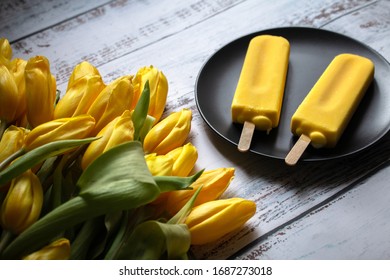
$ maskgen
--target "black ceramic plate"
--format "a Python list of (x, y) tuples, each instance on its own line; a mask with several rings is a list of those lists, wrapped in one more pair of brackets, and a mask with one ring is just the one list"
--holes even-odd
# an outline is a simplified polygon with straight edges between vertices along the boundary
[(223, 47), (210, 57), (201, 70), (197, 79), (195, 91), (196, 102), (201, 115), (210, 128), (222, 137), (233, 144), (237, 145), (243, 125), (232, 123), (230, 109), (231, 103), (250, 39), (257, 35), (266, 34), (283, 36), (290, 41), (290, 59), (282, 110), (279, 127), (271, 131), (269, 135), (264, 132), (256, 131), (252, 140), (251, 152), (283, 160), (297, 139), (290, 133), (290, 119), (298, 106), (310, 90), (329, 63), (339, 53), (352, 53), (361, 55), (371, 59), (375, 65), (375, 75), (372, 83), (336, 147), (331, 149), (316, 149), (309, 147), (303, 155), (302, 160), (309, 161), (331, 159), (347, 156), (367, 148), (378, 140), (388, 132), (390, 127), (390, 65), (384, 58), (371, 48), (353, 39), (337, 33), (319, 29), (291, 27), (266, 30), (251, 34), (236, 40)]

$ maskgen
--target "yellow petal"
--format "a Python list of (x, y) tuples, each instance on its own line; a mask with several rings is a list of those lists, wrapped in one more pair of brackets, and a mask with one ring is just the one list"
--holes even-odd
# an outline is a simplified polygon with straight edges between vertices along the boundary
[(42, 56), (37, 56), (29, 59), (26, 65), (25, 70), (26, 93), (27, 107), (27, 118), (31, 127), (35, 127), (41, 124), (53, 120), (54, 105), (56, 94), (56, 84), (54, 76), (51, 75), (49, 62), (47, 58)]
[(192, 114), (191, 110), (187, 109), (180, 110), (182, 111), (172, 113), (167, 117), (158, 123), (149, 131), (144, 140), (144, 149), (146, 153), (150, 153), (165, 154), (169, 152), (178, 147), (182, 146), (189, 134), (191, 126)]
[(86, 150), (82, 158), (81, 165), (84, 170), (92, 161), (93, 161), (99, 156), (103, 153), (112, 148), (120, 144), (133, 140), (134, 134), (134, 128), (132, 120), (130, 111), (126, 109), (121, 116), (117, 117), (106, 125), (96, 136), (101, 138), (91, 143)]
[(154, 176), (172, 176), (172, 169), (174, 164), (174, 160), (171, 156), (163, 155), (150, 154), (145, 156), (145, 159), (150, 172)]
[(94, 118), (88, 115), (81, 115), (75, 117), (58, 119), (48, 122), (42, 124), (36, 127), (30, 131), (25, 140), (25, 147), (28, 151), (40, 146), (50, 143), (54, 141), (62, 140), (77, 139), (82, 139), (90, 136), (91, 132), (95, 126), (95, 122)]
[(35, 252), (28, 255), (23, 258), (25, 260), (65, 260), (69, 259), (71, 251), (70, 244), (69, 240), (65, 238), (61, 238), (57, 240), (56, 240), (50, 244)]
[(235, 168), (217, 168), (217, 169), (205, 171), (191, 186), (191, 189), (187, 190), (183, 190), (175, 191), (170, 192), (167, 199), (166, 208), (167, 212), (173, 215), (177, 213), (188, 201), (193, 195), (197, 189), (202, 188), (197, 197), (194, 203), (194, 206), (202, 204), (206, 202), (214, 200), (219, 198), (225, 191), (229, 185), (234, 176)]
[(198, 245), (214, 242), (225, 235), (238, 229), (244, 225), (256, 212), (256, 204), (252, 201), (247, 200), (240, 198), (229, 198), (231, 199), (226, 199), (207, 202), (198, 206), (193, 208), (185, 222), (189, 228), (191, 235), (191, 244)]
[(79, 79), (69, 88), (65, 94), (59, 101), (55, 108), (54, 113), (54, 119), (60, 118), (69, 117), (86, 114), (93, 103), (99, 94), (105, 87), (101, 77), (97, 75), (86, 75)]
[(0, 141), (0, 162), (4, 161), (8, 157), (16, 152), (23, 147), (25, 137), (28, 132), (26, 129), (14, 126), (9, 126), (5, 131)]
[(174, 163), (172, 169), (172, 176), (174, 176), (185, 177), (189, 175), (194, 167), (198, 157), (197, 148), (190, 143), (188, 143), (183, 146), (175, 149), (166, 154), (174, 159)]
[(124, 111), (129, 110), (132, 102), (133, 96), (133, 87), (131, 81), (133, 76), (124, 76), (117, 79), (106, 86), (99, 94), (89, 109), (87, 113), (94, 117), (96, 121), (96, 125), (93, 131), (93, 136), (100, 132), (107, 124), (117, 117), (121, 115)]
[(168, 92), (168, 83), (166, 77), (163, 72), (159, 70), (153, 66), (143, 67), (138, 70), (133, 80), (134, 92), (134, 97), (131, 108), (135, 108), (136, 105), (144, 88), (146, 81), (149, 81), (150, 95), (150, 100), (149, 104), (148, 115), (149, 115), (155, 118), (155, 124), (159, 121), (164, 111), (166, 103)]
[(19, 116), (17, 115), (18, 109), (18, 105), (19, 107), (21, 101), (21, 97), (19, 94), (17, 86), (14, 77), (10, 72), (6, 66), (0, 64), (0, 120), (4, 121), (7, 123), (11, 123), (15, 121)]
[(12, 49), (10, 45), (8, 40), (5, 38), (0, 38), (0, 65), (3, 65), (7, 67), (8, 69), (10, 61), (12, 57)]
[(15, 234), (19, 234), (35, 222), (39, 218), (43, 202), (43, 192), (41, 184), (37, 176), (30, 170), (12, 180), (11, 186), (3, 203), (1, 210), (1, 222), (3, 227)]

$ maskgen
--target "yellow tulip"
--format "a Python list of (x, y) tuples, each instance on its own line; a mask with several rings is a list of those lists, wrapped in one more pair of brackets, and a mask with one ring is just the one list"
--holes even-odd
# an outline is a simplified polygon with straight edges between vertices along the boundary
[(37, 56), (29, 59), (25, 68), (26, 95), (27, 105), (27, 118), (31, 127), (35, 127), (39, 125), (52, 120), (53, 119), (54, 105), (56, 94), (56, 82), (54, 76), (51, 74), (49, 62), (47, 58), (42, 56)]
[(191, 186), (192, 189), (188, 190), (184, 190), (174, 191), (170, 192), (166, 204), (166, 209), (169, 214), (173, 215), (177, 213), (188, 201), (193, 195), (197, 189), (202, 188), (197, 197), (193, 205), (196, 206), (204, 203), (210, 201), (217, 199), (223, 194), (229, 185), (234, 176), (235, 168), (217, 168), (217, 169), (205, 171)]
[(19, 234), (35, 222), (39, 218), (43, 202), (43, 192), (41, 184), (37, 176), (30, 170), (12, 180), (10, 188), (2, 205), (1, 212), (1, 221), (3, 228), (10, 231), (15, 234)]
[(184, 177), (188, 176), (194, 167), (198, 157), (197, 148), (190, 143), (188, 143), (183, 146), (177, 148), (167, 153), (167, 157), (168, 155), (174, 159), (174, 163), (172, 169), (172, 174), (170, 175), (175, 176)]
[(75, 66), (75, 67), (69, 79), (66, 92), (67, 91), (72, 87), (74, 86), (74, 83), (76, 83), (81, 79), (86, 76), (101, 76), (97, 68), (93, 66), (93, 65), (86, 61), (84, 61)]
[(5, 38), (0, 38), (0, 65), (5, 65), (3, 66), (9, 67), (9, 64), (12, 57), (12, 49), (10, 45), (8, 40)]
[(17, 115), (18, 113), (18, 107), (22, 101), (22, 97), (19, 93), (18, 88), (13, 75), (6, 66), (0, 64), (0, 121), (2, 121), (9, 124), (14, 122), (22, 114)]
[[(145, 158), (148, 168), (152, 175), (157, 176), (180, 176), (184, 177), (189, 175), (195, 164), (197, 157), (197, 152), (195, 147), (190, 143), (175, 149), (165, 155), (158, 155), (154, 153), (146, 155)], [(160, 206), (154, 210), (162, 212), (164, 211), (167, 200), (171, 192), (165, 192), (161, 193), (157, 199), (150, 204), (154, 205), (158, 205)]]
[(77, 139), (82, 139), (89, 136), (95, 124), (94, 118), (88, 115), (82, 115), (74, 117), (58, 119), (48, 122), (42, 124), (36, 127), (30, 131), (26, 137), (25, 142), (25, 149), (28, 151), (43, 145), (50, 143), (54, 141), (62, 140)]
[(28, 132), (26, 129), (19, 127), (13, 126), (9, 126), (5, 131), (0, 141), (0, 163), (13, 154), (18, 151), (23, 147), (25, 137)]
[(187, 225), (191, 234), (191, 243), (194, 245), (200, 245), (216, 241), (225, 235), (238, 229), (244, 225), (256, 212), (256, 204), (252, 201), (247, 200), (240, 198), (232, 198), (228, 199), (218, 200), (207, 202), (195, 207), (192, 209), (185, 222)]
[[(173, 167), (175, 162), (172, 156), (164, 155), (158, 155), (154, 153), (145, 155), (145, 160), (147, 165), (150, 172), (153, 176), (172, 176)], [(162, 213), (165, 207), (165, 203), (170, 192), (162, 192), (150, 205), (160, 205), (159, 207), (154, 209), (156, 213)]]
[[(76, 66), (71, 76), (73, 81), (69, 81), (67, 90), (65, 94), (59, 101), (55, 108), (54, 113), (54, 119), (67, 117), (71, 117), (79, 115), (86, 114), (98, 95), (105, 87), (101, 77), (99, 74), (90, 74), (89, 72), (97, 72), (97, 70), (93, 71), (94, 67), (87, 62), (84, 62)], [(90, 65), (90, 67), (86, 66)]]
[(110, 149), (120, 144), (133, 140), (134, 134), (134, 128), (132, 120), (130, 111), (126, 109), (121, 116), (117, 117), (106, 125), (96, 136), (101, 138), (91, 143), (86, 150), (82, 158), (81, 165), (83, 169), (84, 169), (93, 161), (100, 155)]
[(94, 117), (96, 121), (96, 125), (93, 131), (93, 135), (95, 135), (101, 130), (110, 122), (114, 119), (122, 114), (125, 110), (129, 110), (132, 102), (133, 96), (132, 76), (124, 76), (115, 80), (109, 84), (102, 90), (93, 103), (89, 109), (87, 113)]
[(174, 163), (174, 159), (170, 156), (166, 155), (158, 155), (154, 153), (153, 154), (149, 154), (145, 156), (145, 160), (147, 164), (149, 170), (153, 176), (172, 176), (172, 171)]
[(65, 260), (69, 259), (71, 252), (70, 243), (68, 239), (64, 238), (59, 238), (61, 239), (56, 240), (48, 245), (39, 250), (24, 257), (23, 260)]
[(167, 117), (158, 123), (149, 131), (145, 137), (143, 146), (146, 153), (166, 154), (174, 149), (183, 145), (189, 134), (191, 126), (192, 112), (188, 109), (182, 109), (181, 111), (172, 113)]
[(16, 114), (18, 117), (18, 119), (21, 119), (23, 115), (24, 116), (25, 116), (26, 110), (26, 95), (25, 90), (26, 92), (25, 79), (25, 69), (27, 62), (28, 61), (18, 58), (16, 58), (10, 62), (10, 71), (14, 76), (15, 82), (17, 86), (20, 99)]
[(150, 95), (150, 101), (149, 105), (148, 114), (149, 115), (155, 118), (155, 124), (159, 121), (164, 111), (166, 103), (168, 92), (168, 84), (167, 80), (165, 76), (161, 71), (151, 65), (150, 67), (144, 67), (138, 70), (133, 80), (134, 92), (134, 97), (132, 105), (132, 108), (135, 108), (137, 102), (144, 88), (146, 81), (149, 81)]

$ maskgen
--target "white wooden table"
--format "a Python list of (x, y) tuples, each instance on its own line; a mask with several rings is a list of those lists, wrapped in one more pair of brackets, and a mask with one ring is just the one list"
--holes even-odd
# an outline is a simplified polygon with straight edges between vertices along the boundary
[(169, 82), (168, 113), (185, 107), (193, 110), (192, 130), (190, 140), (198, 149), (199, 155), (197, 166), (201, 168), (236, 167), (236, 175), (225, 196), (238, 196), (254, 200), (257, 204), (257, 213), (243, 229), (228, 236), (218, 243), (193, 248), (193, 257), (205, 259), (390, 259), (390, 163), (390, 133), (370, 148), (351, 157), (336, 160), (302, 163), (292, 168), (285, 165), (283, 161), (268, 158), (250, 153), (240, 155), (235, 147), (212, 132), (200, 116), (195, 103), (194, 88), (197, 76), (202, 66), (215, 51), (237, 38), (250, 33), (276, 27), (298, 26), (319, 28), (334, 31), (354, 38), (368, 45), (390, 62), (390, 0), (329, 0), (325, 1), (293, 0), (233, 0), (225, 1), (199, 0), (119, 1), (47, 0), (22, 1), (16, 0), (1, 0), (0, 5), (0, 36), (8, 38), (12, 44), (15, 57), (27, 58), (37, 54), (49, 57), (52, 71), (56, 76), (59, 89), (64, 92), (68, 78), (74, 66), (83, 60), (87, 60), (98, 68), (106, 82), (124, 74), (135, 73), (139, 67), (152, 64), (165, 72)]

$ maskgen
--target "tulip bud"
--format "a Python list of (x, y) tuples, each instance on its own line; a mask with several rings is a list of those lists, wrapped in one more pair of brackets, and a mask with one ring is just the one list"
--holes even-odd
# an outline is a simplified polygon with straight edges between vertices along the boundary
[(170, 156), (166, 155), (158, 155), (154, 153), (153, 154), (149, 154), (145, 156), (145, 160), (149, 170), (153, 176), (172, 176), (172, 171), (174, 163), (174, 159)]
[[(69, 81), (68, 88), (65, 94), (59, 101), (55, 108), (54, 113), (54, 119), (67, 117), (71, 117), (79, 115), (86, 114), (98, 95), (104, 88), (105, 86), (100, 75), (98, 74), (90, 74), (84, 71), (93, 71), (93, 69), (89, 69), (86, 65), (91, 65), (84, 61), (83, 63), (76, 66), (71, 77), (73, 77), (73, 81)], [(77, 73), (80, 71), (82, 73)]]
[[(197, 157), (197, 152), (195, 147), (190, 143), (189, 143), (181, 147), (175, 149), (165, 155), (158, 155), (154, 153), (146, 155), (145, 158), (149, 170), (153, 176), (178, 176), (185, 177), (189, 175), (195, 164)], [(165, 192), (160, 194), (158, 198), (150, 204), (161, 206), (155, 211), (163, 211), (168, 198), (170, 196), (170, 192)]]
[(134, 98), (132, 104), (132, 108), (135, 108), (137, 102), (140, 96), (143, 91), (146, 81), (149, 81), (150, 95), (150, 100), (149, 104), (148, 115), (149, 115), (155, 118), (155, 124), (159, 121), (163, 113), (166, 103), (168, 91), (168, 83), (165, 75), (154, 66), (140, 68), (133, 80), (134, 92)]
[(47, 58), (42, 56), (37, 56), (29, 59), (25, 68), (26, 95), (27, 105), (27, 118), (31, 127), (35, 127), (39, 125), (52, 120), (53, 118), (54, 106), (56, 95), (56, 82), (54, 76), (51, 75), (49, 62)]
[(203, 172), (201, 176), (192, 184), (190, 190), (182, 190), (174, 191), (170, 192), (167, 199), (166, 208), (167, 212), (173, 215), (177, 213), (187, 202), (193, 195), (197, 189), (202, 188), (197, 197), (193, 205), (196, 206), (204, 203), (210, 201), (217, 199), (223, 194), (229, 185), (234, 176), (235, 168), (217, 168), (219, 169), (210, 170)]
[(17, 85), (14, 78), (13, 74), (4, 65), (0, 65), (0, 121), (4, 121), (6, 123), (11, 123), (15, 121), (19, 117), (18, 112), (18, 107), (21, 102), (21, 97), (18, 91)]
[(101, 76), (97, 68), (92, 65), (88, 62), (84, 61), (75, 66), (75, 67), (70, 77), (68, 82), (67, 91), (72, 87), (74, 86), (74, 83), (76, 83), (81, 79), (86, 76)]
[(71, 251), (70, 244), (69, 240), (65, 238), (61, 238), (57, 240), (39, 250), (24, 257), (23, 260), (66, 260), (70, 258)]
[(83, 169), (84, 169), (101, 154), (118, 145), (133, 140), (134, 134), (134, 128), (130, 111), (126, 109), (121, 116), (117, 117), (106, 125), (98, 134), (97, 137), (101, 137), (101, 138), (91, 143), (86, 150), (82, 158), (81, 165)]
[[(170, 156), (166, 155), (158, 155), (154, 153), (145, 156), (145, 160), (147, 165), (150, 172), (153, 176), (172, 176), (173, 167), (174, 163), (174, 159)], [(165, 203), (170, 192), (163, 192), (150, 204), (155, 205), (160, 205), (158, 208), (154, 209), (156, 213), (162, 213), (165, 207)]]
[(9, 126), (5, 131), (0, 141), (0, 163), (13, 154), (18, 151), (23, 147), (26, 134), (28, 133), (26, 129), (19, 127), (13, 126)]
[(172, 169), (172, 176), (174, 176), (185, 177), (189, 175), (195, 165), (198, 155), (196, 147), (191, 144), (192, 143), (188, 143), (183, 146), (175, 149), (167, 153), (167, 157), (168, 155), (174, 159), (174, 163)]
[(95, 118), (96, 122), (96, 126), (92, 133), (94, 136), (101, 130), (110, 122), (114, 119), (122, 114), (125, 110), (129, 110), (132, 102), (133, 96), (132, 76), (124, 76), (115, 80), (106, 86), (99, 94), (89, 109), (88, 114)]
[(19, 234), (35, 222), (39, 218), (43, 202), (43, 192), (41, 184), (37, 176), (30, 170), (29, 170), (12, 180), (10, 188), (2, 205), (1, 212), (1, 221), (3, 228), (10, 231), (15, 234)]
[(0, 38), (0, 65), (5, 65), (3, 66), (9, 67), (9, 64), (12, 57), (12, 49), (10, 45), (8, 40), (5, 38)]
[(82, 115), (74, 117), (58, 119), (47, 122), (40, 125), (31, 130), (26, 137), (25, 142), (25, 149), (28, 151), (43, 145), (50, 143), (54, 141), (74, 139), (82, 139), (89, 136), (95, 124), (94, 118), (88, 115)]
[(200, 245), (216, 241), (225, 235), (238, 229), (246, 223), (256, 212), (256, 204), (252, 201), (247, 200), (240, 198), (232, 198), (228, 199), (218, 200), (207, 202), (195, 207), (192, 209), (185, 222), (187, 225), (191, 234), (191, 244), (196, 245)]
[(155, 125), (148, 133), (145, 137), (144, 142), (144, 149), (146, 153), (166, 154), (172, 150), (183, 145), (189, 134), (191, 126), (192, 112), (188, 109), (184, 109), (182, 110), (171, 114), (167, 117)]
[(10, 62), (10, 71), (14, 76), (15, 82), (17, 86), (18, 90), (18, 93), (20, 97), (19, 105), (17, 108), (16, 114), (20, 120), (21, 119), (22, 119), (26, 112), (26, 98), (25, 73), (25, 69), (27, 62), (28, 61), (18, 58), (15, 59)]

